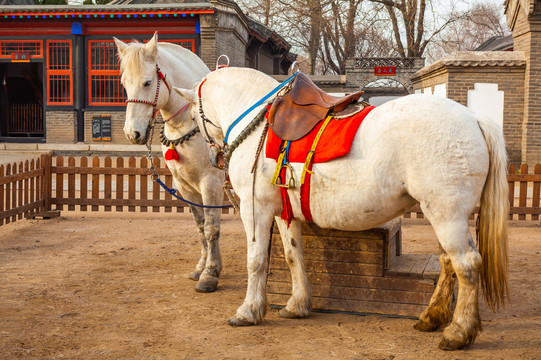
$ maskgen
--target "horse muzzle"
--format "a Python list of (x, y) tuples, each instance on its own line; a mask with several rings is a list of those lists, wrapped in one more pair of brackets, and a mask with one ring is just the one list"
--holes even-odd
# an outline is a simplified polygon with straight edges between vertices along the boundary
[(225, 169), (225, 160), (224, 153), (222, 149), (215, 146), (211, 146), (209, 149), (209, 159), (212, 165), (217, 168), (221, 170)]
[(129, 141), (133, 144), (143, 145), (146, 144), (149, 138), (150, 131), (150, 127), (147, 127), (145, 131), (143, 132), (135, 130), (133, 130), (129, 131), (125, 129), (124, 131), (125, 135)]

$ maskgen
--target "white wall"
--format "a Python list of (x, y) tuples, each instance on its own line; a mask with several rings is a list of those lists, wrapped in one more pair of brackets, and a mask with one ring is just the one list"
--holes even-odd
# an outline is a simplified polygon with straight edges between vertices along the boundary
[(441, 84), (435, 85), (434, 90), (434, 95), (443, 97), (447, 98), (447, 96), (446, 83)]
[(381, 105), (386, 102), (402, 97), (403, 96), (374, 96), (372, 97), (371, 97), (366, 101), (370, 103), (370, 105), (378, 106)]
[(474, 90), (468, 90), (467, 105), (471, 110), (481, 115), (485, 115), (490, 117), (503, 128), (503, 116), (504, 96), (504, 92), (498, 90), (498, 84), (492, 83), (474, 83)]

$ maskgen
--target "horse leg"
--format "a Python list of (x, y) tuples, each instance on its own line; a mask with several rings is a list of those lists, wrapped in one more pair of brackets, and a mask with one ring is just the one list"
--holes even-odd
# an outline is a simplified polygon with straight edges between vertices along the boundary
[[(269, 246), (273, 216), (269, 214), (258, 213), (255, 220), (252, 215), (252, 205), (244, 202), (240, 210), (247, 237), (247, 262), (248, 282), (245, 300), (243, 304), (237, 309), (236, 313), (227, 323), (232, 326), (243, 326), (256, 324), (262, 322), (267, 310), (266, 285), (268, 265), (268, 246)], [(259, 208), (264, 208), (263, 204)]]
[(221, 209), (209, 208), (204, 208), (204, 236), (206, 244), (207, 254), (204, 269), (195, 288), (196, 291), (201, 292), (213, 292), (217, 289), (218, 280), (222, 267), (219, 243)]
[(205, 225), (204, 215), (202, 209), (191, 205), (189, 205), (195, 222), (201, 245), (201, 256), (197, 264), (195, 269), (189, 276), (190, 279), (197, 281), (199, 280), (200, 276), (204, 269), (206, 264), (208, 251), (206, 237), (205, 239), (205, 234), (204, 223)]
[(440, 275), (437, 284), (436, 288), (432, 296), (428, 306), (419, 317), (419, 319), (414, 328), (418, 330), (427, 332), (437, 330), (445, 326), (448, 322), (452, 315), (450, 305), (456, 276), (453, 269), (450, 258), (440, 246), (440, 250), (439, 261), (441, 269)]
[(292, 295), (284, 308), (279, 311), (280, 316), (286, 318), (301, 318), (309, 315), (311, 308), (311, 293), (304, 264), (303, 248), (301, 230), (301, 222), (297, 220), (293, 220), (288, 228), (286, 224), (281, 218), (277, 217), (276, 220), (282, 239), (285, 257), (290, 269), (292, 282)]
[(453, 220), (442, 220), (432, 215), (428, 209), (422, 209), (431, 222), (435, 230), (441, 246), (448, 256), (457, 277), (459, 287), (456, 306), (451, 324), (443, 330), (443, 338), (439, 345), (440, 350), (456, 350), (472, 343), (481, 329), (478, 302), (478, 294), (479, 276), (482, 259), (474, 244), (469, 229), (466, 214), (460, 219), (457, 213)]

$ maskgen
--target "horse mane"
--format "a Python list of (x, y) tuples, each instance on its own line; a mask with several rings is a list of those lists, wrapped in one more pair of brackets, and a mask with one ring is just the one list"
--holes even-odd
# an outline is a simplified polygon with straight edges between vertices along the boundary
[[(140, 78), (143, 74), (144, 64), (145, 62), (154, 61), (146, 51), (144, 51), (146, 45), (136, 40), (129, 43), (123, 55), (118, 54), (120, 61), (120, 70), (122, 73), (126, 72), (136, 78)], [(173, 53), (178, 52), (183, 52), (182, 56), (191, 56), (201, 61), (195, 54), (179, 45), (165, 42), (158, 42), (158, 55), (165, 51)]]
[(228, 87), (237, 84), (243, 85), (248, 84), (252, 90), (263, 89), (264, 95), (270, 90), (264, 90), (274, 88), (278, 83), (275, 79), (264, 73), (251, 68), (231, 67), (227, 67), (207, 74), (207, 80), (215, 80), (222, 83), (227, 84)]

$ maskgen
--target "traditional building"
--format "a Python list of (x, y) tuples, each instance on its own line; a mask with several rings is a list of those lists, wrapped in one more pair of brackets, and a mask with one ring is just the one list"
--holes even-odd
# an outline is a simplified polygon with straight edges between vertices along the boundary
[(0, 6), (0, 110), (0, 142), (93, 143), (92, 118), (105, 116), (110, 133), (110, 143), (128, 144), (122, 132), (125, 113), (125, 93), (121, 85), (113, 36), (125, 40), (147, 41), (157, 30), (160, 40), (178, 44), (196, 53), (212, 70), (220, 54), (228, 55), (231, 66), (249, 66), (270, 74), (284, 74), (296, 57), (289, 52), (290, 45), (273, 31), (247, 17), (234, 2), (229, 0), (191, 1), (147, 4), (151, 1), (118, 0), (112, 5), (64, 6), (10, 5)]
[(524, 163), (533, 165), (541, 162), (541, 96), (541, 22), (541, 3), (536, 0), (507, 0), (504, 5), (508, 23), (513, 35), (492, 38), (474, 51), (455, 53), (420, 70), (412, 78), (415, 92), (430, 93), (447, 97), (471, 108), (478, 113), (489, 115), (501, 124), (510, 161), (518, 165)]

